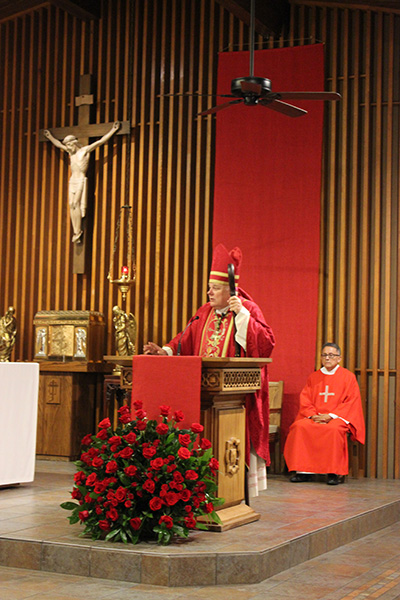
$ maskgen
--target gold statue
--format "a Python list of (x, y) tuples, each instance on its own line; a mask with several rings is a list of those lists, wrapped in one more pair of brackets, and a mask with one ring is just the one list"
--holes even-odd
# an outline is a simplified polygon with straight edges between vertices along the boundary
[(115, 339), (116, 353), (121, 356), (132, 356), (135, 352), (135, 347), (137, 331), (136, 319), (132, 313), (126, 314), (119, 306), (113, 306), (113, 320), (115, 331)]
[(10, 358), (13, 347), (15, 343), (17, 330), (17, 324), (15, 316), (15, 307), (9, 307), (4, 316), (0, 318), (0, 362), (10, 362)]

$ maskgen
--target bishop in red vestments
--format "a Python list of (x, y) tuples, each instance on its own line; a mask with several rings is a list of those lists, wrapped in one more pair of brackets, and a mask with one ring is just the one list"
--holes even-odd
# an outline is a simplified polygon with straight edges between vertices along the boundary
[(341, 354), (340, 348), (336, 344), (328, 343), (323, 346), (321, 355), (323, 367), (311, 375), (301, 393), (299, 411), (294, 422), (290, 427), (284, 450), (284, 455), (289, 471), (297, 471), (291, 478), (291, 482), (309, 481), (311, 473), (328, 474), (328, 484), (333, 485), (343, 482), (343, 476), (348, 473), (348, 456), (347, 435), (363, 444), (365, 440), (365, 426), (359, 387), (354, 374), (340, 366)]
[[(235, 296), (230, 296), (228, 276), (228, 264), (233, 264), (235, 268), (235, 283), (238, 283), (242, 254), (239, 248), (235, 248), (229, 252), (221, 243), (214, 250), (209, 282), (208, 302), (199, 308), (195, 315), (191, 318), (186, 329), (162, 348), (151, 342), (144, 346), (144, 354), (178, 354), (185, 355), (198, 355), (212, 357), (220, 357), (235, 356), (235, 341), (239, 344), (241, 356), (252, 357), (269, 357), (275, 344), (275, 340), (272, 330), (266, 322), (261, 310), (248, 294), (238, 287)], [(249, 465), (251, 443), (257, 455), (269, 464), (269, 416), (267, 367), (262, 368), (262, 389), (256, 394), (250, 394), (246, 399), (246, 461)]]

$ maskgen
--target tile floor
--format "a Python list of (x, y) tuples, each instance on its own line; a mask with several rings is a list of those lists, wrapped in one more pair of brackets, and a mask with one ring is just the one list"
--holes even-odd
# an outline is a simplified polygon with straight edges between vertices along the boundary
[(274, 576), (259, 584), (171, 588), (109, 580), (91, 578), (4, 567), (0, 567), (0, 600), (177, 600), (187, 598), (194, 600), (266, 600), (306, 599), (311, 600), (363, 600), (367, 599), (391, 600), (400, 599), (400, 522), (357, 541), (346, 545)]
[[(247, 565), (245, 551), (271, 551), (294, 539), (304, 540), (314, 531), (314, 538), (300, 558), (292, 555), (292, 565), (283, 565), (284, 569), (260, 583), (234, 585), (229, 577), (222, 585), (193, 585), (193, 573), (187, 573), (189, 587), (180, 586), (170, 587), (114, 580), (109, 573), (107, 579), (21, 568), (7, 561), (4, 549), (10, 541), (24, 541), (28, 546), (44, 540), (56, 544), (77, 544), (79, 527), (69, 525), (59, 503), (67, 499), (75, 467), (70, 463), (38, 461), (34, 483), (0, 490), (0, 564), (10, 564), (0, 568), (0, 600), (92, 600), (178, 599), (182, 598), (248, 600), (299, 598), (322, 600), (363, 600), (367, 598), (385, 600), (400, 598), (400, 481), (349, 480), (346, 484), (332, 488), (320, 482), (293, 485), (284, 477), (270, 477), (268, 490), (254, 501), (253, 507), (263, 515), (259, 522), (222, 533), (197, 532), (189, 545), (172, 546), (161, 550), (174, 558), (196, 551), (236, 556), (244, 555), (243, 565)], [(159, 546), (144, 548), (148, 555), (160, 552)], [(331, 530), (332, 536), (321, 534)], [(82, 545), (90, 543), (82, 539)]]

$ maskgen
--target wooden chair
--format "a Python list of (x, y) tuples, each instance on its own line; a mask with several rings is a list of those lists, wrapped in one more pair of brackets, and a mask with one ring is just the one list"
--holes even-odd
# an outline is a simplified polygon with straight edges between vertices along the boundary
[(280, 439), (280, 432), (281, 416), (283, 393), (283, 381), (279, 381), (277, 382), (269, 382), (269, 410), (270, 414), (269, 433), (269, 439), (271, 458), (271, 469), (273, 473), (279, 473), (282, 471), (281, 464)]
[(348, 435), (348, 443), (349, 465), (349, 476), (351, 473), (351, 477), (357, 479), (359, 478), (360, 464), (359, 447), (359, 443), (350, 439), (350, 435)]

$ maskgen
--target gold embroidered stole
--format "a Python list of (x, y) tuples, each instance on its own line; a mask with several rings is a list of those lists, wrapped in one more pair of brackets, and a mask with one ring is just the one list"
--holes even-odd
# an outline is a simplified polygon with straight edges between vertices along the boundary
[(219, 357), (226, 357), (233, 328), (233, 316), (230, 310), (225, 316), (217, 315), (213, 309), (208, 316), (202, 333), (200, 349), (200, 356)]

